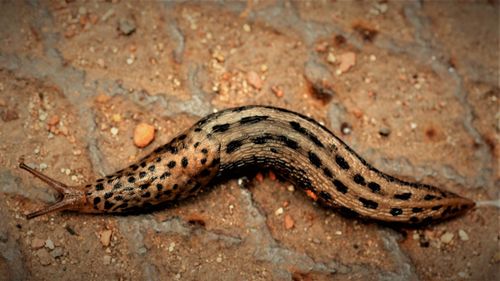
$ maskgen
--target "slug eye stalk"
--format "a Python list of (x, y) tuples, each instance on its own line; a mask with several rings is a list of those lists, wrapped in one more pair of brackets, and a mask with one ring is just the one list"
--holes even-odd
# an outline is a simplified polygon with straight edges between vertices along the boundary
[(51, 212), (63, 210), (75, 210), (80, 208), (84, 205), (85, 201), (85, 196), (83, 191), (79, 190), (75, 187), (69, 186), (49, 177), (42, 173), (30, 167), (23, 162), (22, 161), (19, 165), (20, 168), (28, 172), (37, 178), (43, 181), (58, 192), (58, 200), (53, 204), (41, 209), (26, 215), (26, 219), (31, 219)]

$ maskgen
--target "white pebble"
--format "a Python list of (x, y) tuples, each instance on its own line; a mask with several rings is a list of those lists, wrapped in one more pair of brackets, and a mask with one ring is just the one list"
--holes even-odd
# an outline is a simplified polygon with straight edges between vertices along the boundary
[(56, 247), (55, 246), (52, 240), (51, 239), (47, 239), (45, 242), (45, 247), (51, 250), (52, 250)]
[(447, 232), (443, 234), (440, 238), (441, 242), (446, 244), (450, 243), (453, 239), (454, 238), (454, 234), (450, 232)]
[(118, 128), (114, 127), (113, 126), (110, 130), (111, 134), (114, 136), (116, 136), (118, 134), (119, 130)]
[(336, 233), (334, 234), (338, 235), (342, 235), (342, 232), (338, 230), (334, 232)]
[(175, 242), (171, 242), (168, 249), (169, 252), (173, 252), (175, 248), (176, 245)]
[(244, 24), (243, 26), (243, 30), (246, 32), (250, 32), (251, 31), (251, 27), (247, 24)]
[(282, 207), (278, 208), (275, 212), (275, 215), (278, 216), (284, 213), (284, 211)]
[(293, 185), (289, 185), (287, 188), (288, 191), (293, 192), (294, 192), (295, 189)]
[(458, 234), (461, 240), (463, 241), (467, 241), (469, 240), (469, 236), (468, 235), (464, 230), (460, 229), (458, 232)]
[(39, 168), (40, 170), (44, 170), (48, 168), (48, 165), (45, 163), (40, 163)]

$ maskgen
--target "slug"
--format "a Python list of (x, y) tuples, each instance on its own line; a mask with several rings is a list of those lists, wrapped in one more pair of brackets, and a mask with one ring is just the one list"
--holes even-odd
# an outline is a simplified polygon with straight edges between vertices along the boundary
[(289, 110), (266, 106), (245, 106), (225, 110), (206, 116), (180, 135), (130, 166), (82, 187), (65, 185), (33, 169), (21, 162), (20, 167), (47, 183), (59, 193), (59, 201), (47, 207), (26, 215), (30, 219), (53, 211), (68, 210), (90, 213), (120, 213), (175, 201), (194, 195), (213, 180), (235, 170), (255, 165), (274, 169), (285, 178), (306, 191), (311, 198), (329, 207), (340, 209), (341, 212), (383, 222), (394, 222), (408, 224), (426, 224), (451, 217), (470, 209), (475, 205), (473, 201), (450, 192), (425, 184), (404, 181), (383, 173), (369, 164), (329, 130), (312, 119)]

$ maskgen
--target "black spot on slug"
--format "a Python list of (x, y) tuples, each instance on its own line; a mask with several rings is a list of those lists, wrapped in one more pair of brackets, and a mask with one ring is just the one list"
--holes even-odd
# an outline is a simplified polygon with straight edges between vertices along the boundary
[(241, 140), (234, 140), (230, 142), (229, 142), (226, 148), (226, 153), (230, 154), (231, 153), (239, 149), (243, 144)]
[(395, 194), (394, 197), (395, 199), (404, 200), (409, 200), (411, 198), (412, 194), (413, 193), (408, 192), (407, 193)]
[(227, 124), (222, 124), (213, 126), (212, 128), (212, 132), (215, 133), (220, 132), (224, 132), (228, 130), (230, 126), (230, 124), (229, 124), (225, 123)]
[(444, 206), (440, 205), (435, 205), (437, 206), (434, 206), (430, 209), (434, 210), (438, 210), (442, 208)]
[(331, 178), (333, 178), (333, 175), (330, 169), (326, 167), (323, 168), (323, 173), (326, 177)]
[(197, 148), (200, 144), (200, 142), (195, 142), (193, 146), (195, 148)]
[(321, 160), (320, 159), (314, 152), (310, 151), (308, 152), (309, 160), (314, 166), (315, 166), (319, 168), (322, 164)]
[(201, 128), (197, 127), (199, 128), (195, 128), (194, 131), (196, 132), (200, 132), (201, 130)]
[(123, 185), (119, 182), (117, 182), (113, 187), (113, 189), (120, 189), (122, 186)]
[(272, 137), (268, 135), (262, 135), (264, 136), (259, 136), (252, 139), (252, 142), (255, 144), (263, 144), (267, 143), (271, 138), (272, 140)]
[(368, 188), (374, 193), (376, 193), (380, 192), (380, 185), (374, 182), (369, 182), (368, 184)]
[(172, 160), (173, 161), (170, 161), (167, 165), (170, 169), (174, 168), (176, 166), (176, 162)]
[(423, 208), (415, 207), (413, 209), (412, 207), (412, 212), (415, 213), (419, 213), (423, 211)]
[(399, 208), (393, 208), (390, 210), (390, 214), (394, 216), (397, 216), (402, 214), (403, 212), (403, 210)]
[(330, 201), (332, 198), (330, 194), (324, 191), (320, 191), (319, 194), (319, 196), (323, 199), (327, 201)]
[(181, 161), (181, 164), (183, 168), (186, 168), (188, 165), (188, 161), (187, 157), (183, 157)]
[(358, 199), (363, 205), (363, 207), (373, 209), (377, 209), (378, 207), (378, 203), (374, 201), (361, 197), (358, 198)]
[(146, 177), (147, 173), (146, 175), (146, 172), (142, 171), (139, 173), (139, 177), (142, 178)]
[(348, 187), (345, 185), (339, 180), (335, 179), (333, 182), (333, 183), (335, 186), (337, 190), (338, 191), (344, 194), (348, 192)]
[(424, 200), (428, 201), (432, 200), (436, 198), (436, 196), (430, 194), (426, 194), (428, 195), (425, 195)]
[(208, 159), (204, 158), (200, 160), (200, 162), (202, 165), (206, 164), (207, 160)]
[(278, 150), (274, 148), (270, 148), (270, 151), (274, 153), (278, 153)]
[(161, 162), (162, 158), (161, 157), (157, 157), (155, 161), (158, 163), (159, 162)]
[(247, 116), (249, 117), (245, 117), (241, 119), (240, 119), (239, 123), (242, 125), (249, 124), (253, 124), (258, 123), (269, 118), (269, 116)]
[(300, 147), (299, 146), (298, 142), (285, 136), (281, 135), (280, 135), (276, 138), (281, 142), (285, 144), (285, 146), (286, 146), (294, 150), (296, 150)]
[(364, 177), (359, 174), (355, 174), (353, 178), (353, 181), (358, 184), (363, 186), (367, 184), (366, 183)]
[(351, 167), (349, 165), (343, 157), (339, 155), (336, 155), (335, 158), (335, 160), (339, 167), (345, 170), (347, 170)]
[(108, 201), (105, 201), (104, 208), (107, 210), (113, 207), (115, 204)]
[(208, 152), (209, 151), (205, 148), (204, 147), (201, 151), (203, 154), (207, 154)]
[(145, 193), (141, 195), (141, 197), (146, 198), (150, 197), (151, 195), (152, 194), (148, 191), (149, 192), (145, 192)]
[(113, 196), (113, 192), (108, 192), (104, 194), (104, 199), (108, 199), (112, 197)]
[(147, 189), (150, 185), (150, 183), (146, 183), (142, 184), (139, 186), (141, 190), (143, 190)]
[(180, 137), (179, 135), (177, 139), (181, 141), (185, 139), (186, 139), (187, 135), (185, 134), (181, 134)]
[(163, 180), (170, 176), (171, 174), (168, 172), (164, 172), (160, 177), (161, 180)]
[(156, 184), (156, 187), (158, 191), (161, 191), (163, 189), (163, 185), (161, 184)]
[(146, 161), (144, 161), (140, 163), (140, 165), (142, 168), (146, 167), (147, 164)]
[(122, 201), (124, 199), (123, 196), (119, 195), (117, 195), (113, 198), (118, 201)]
[(135, 177), (132, 177), (132, 176), (128, 178), (128, 182), (130, 183), (134, 183), (135, 181)]
[(324, 146), (321, 142), (313, 133), (308, 130), (304, 128), (298, 123), (294, 121), (291, 121), (290, 124), (292, 128), (293, 129), (298, 132), (310, 139), (310, 140), (318, 146), (320, 147), (324, 147)]
[(104, 178), (101, 178), (96, 181), (98, 183), (105, 181), (104, 180)]
[(152, 172), (155, 171), (155, 165), (152, 165), (148, 167), (148, 170)]
[(95, 197), (93, 200), (93, 204), (96, 205), (99, 203), (100, 203), (101, 199), (100, 197)]
[(129, 167), (134, 171), (138, 169), (140, 167), (138, 165), (134, 164)]
[(104, 188), (103, 184), (101, 183), (100, 183), (96, 185), (95, 188), (97, 191), (103, 190)]

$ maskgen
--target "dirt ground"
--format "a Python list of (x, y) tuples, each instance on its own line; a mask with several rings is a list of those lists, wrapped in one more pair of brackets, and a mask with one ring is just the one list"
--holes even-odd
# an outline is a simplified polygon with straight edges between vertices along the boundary
[[(259, 104), (279, 106), (308, 115), (325, 124), (377, 168), (400, 178), (434, 184), (480, 202), (499, 198), (498, 144), (499, 118), (499, 1), (215, 1), (140, 2), (115, 0), (99, 1), (0, 1), (0, 280), (500, 280), (499, 215), (497, 208), (481, 206), (456, 219), (422, 229), (397, 228), (343, 217), (314, 203), (296, 188), (264, 170), (255, 176), (223, 182), (212, 187), (211, 191), (168, 208), (151, 213), (125, 216), (90, 215), (62, 212), (26, 221), (24, 215), (55, 200), (53, 190), (17, 167), (20, 159), (62, 182), (76, 186), (127, 166), (164, 143), (205, 115), (232, 106)], [(141, 150), (133, 144), (134, 128), (143, 121), (156, 128), (155, 141)]]

